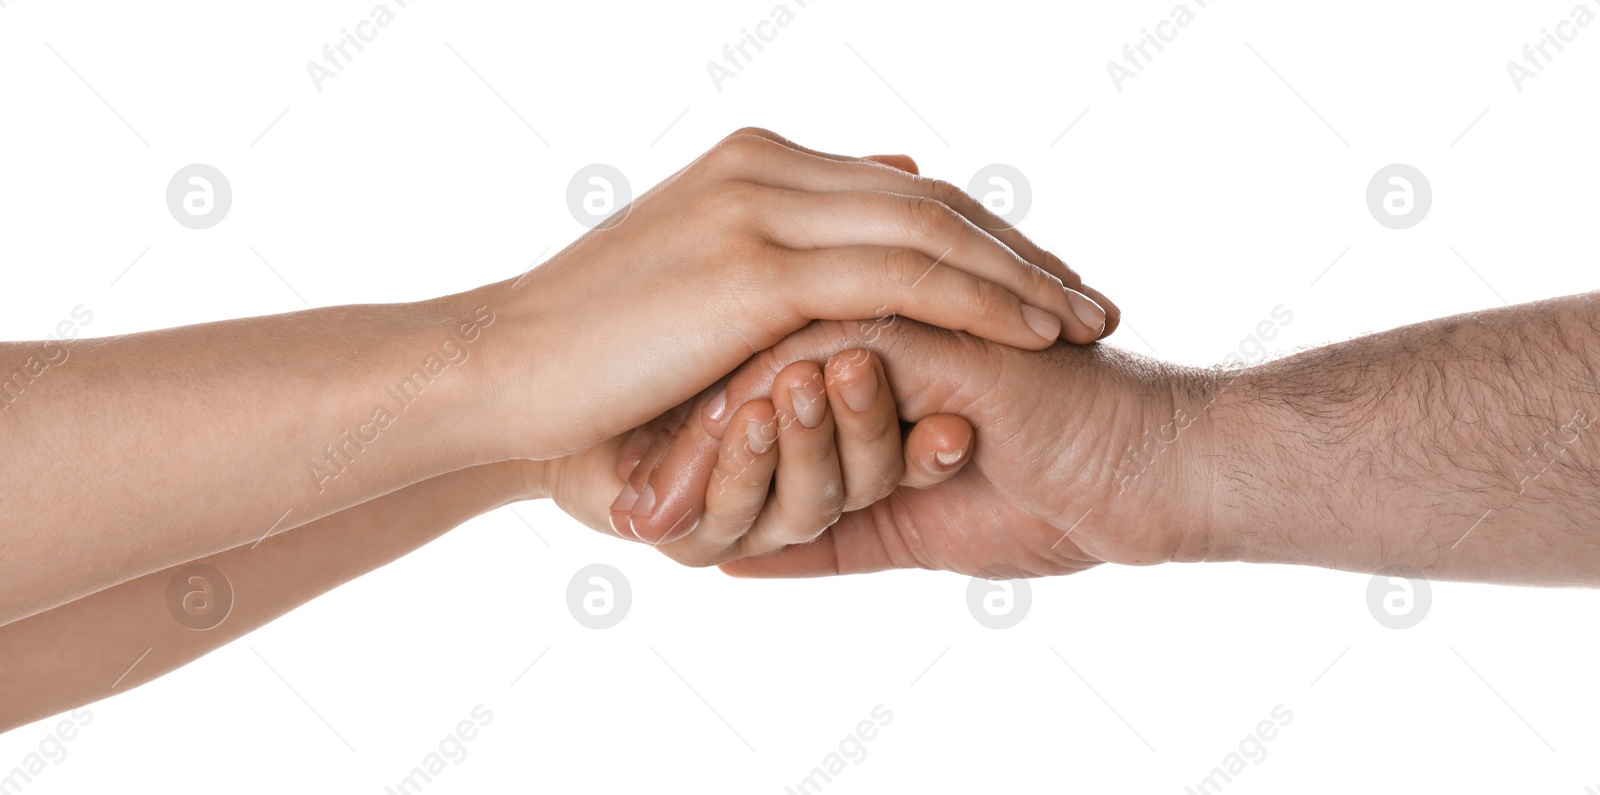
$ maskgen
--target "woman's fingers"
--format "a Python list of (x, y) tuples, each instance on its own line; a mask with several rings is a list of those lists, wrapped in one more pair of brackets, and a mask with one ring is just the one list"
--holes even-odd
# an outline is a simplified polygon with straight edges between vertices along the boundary
[(907, 155), (895, 154), (891, 155), (868, 155), (864, 159), (883, 164), (914, 175), (920, 174), (919, 168), (914, 159)]
[(980, 337), (1019, 348), (1039, 350), (1049, 346), (1060, 336), (1061, 321), (1051, 312), (1023, 303), (1014, 293), (995, 283), (951, 267), (919, 252), (907, 249), (858, 246), (787, 252), (788, 267), (783, 271), (784, 289), (793, 310), (805, 316), (826, 320), (849, 320), (869, 329), (875, 322), (855, 320), (864, 317), (881, 318), (904, 316), (947, 329), (966, 331)]
[(1097, 309), (1105, 315), (1100, 336), (1109, 335), (1120, 319), (1120, 310), (1096, 289), (1086, 287), (1080, 275), (1057, 256), (1040, 246), (968, 193), (948, 182), (919, 177), (917, 163), (906, 155), (876, 155), (864, 159), (836, 155), (804, 147), (773, 132), (758, 128), (746, 128), (739, 133), (769, 141), (775, 165), (754, 181), (773, 187), (817, 193), (870, 190), (922, 197), (942, 203), (997, 240), (1024, 261), (1061, 281), (1064, 287), (1079, 294), (1073, 301), (1089, 326), (1095, 325), (1093, 318)]
[[(1057, 332), (1072, 342), (1087, 343), (1097, 339), (1105, 324), (1105, 313), (1086, 296), (1064, 287), (1061, 280), (1026, 261), (940, 201), (918, 196), (870, 191), (821, 194), (780, 190), (761, 191), (758, 201), (768, 214), (784, 222), (769, 224), (768, 234), (773, 243), (790, 249), (809, 250), (856, 246), (887, 246), (918, 252), (929, 259), (929, 272), (936, 267), (962, 271), (1007, 290), (1023, 303), (1056, 318)], [(919, 278), (906, 285), (908, 300), (921, 301), (924, 297), (908, 290)], [(1036, 330), (1043, 334), (1050, 329), (1039, 324)]]

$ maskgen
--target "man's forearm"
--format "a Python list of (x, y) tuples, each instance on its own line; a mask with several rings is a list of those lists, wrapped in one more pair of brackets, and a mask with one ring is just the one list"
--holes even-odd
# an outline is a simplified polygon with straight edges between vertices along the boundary
[(1600, 427), (1590, 427), (1600, 416), (1600, 309), (1589, 294), (1437, 320), (1306, 352), (1218, 379), (1209, 418), (1213, 448), (1209, 453), (1214, 493), (1209, 558), (1299, 563), (1365, 571), (1405, 565), (1430, 577), (1532, 584), (1600, 584)]
[[(510, 502), (544, 496), (524, 471), (539, 464), (510, 461), (438, 476), (279, 535), (128, 581), (0, 628), (0, 657), (5, 663), (0, 683), (0, 732), (143, 684), (194, 660), (335, 587), (401, 557), (473, 517)], [(178, 584), (183, 597), (172, 601), (172, 580), (192, 574), (198, 579)], [(192, 615), (196, 623), (179, 623)]]
[(0, 386), (0, 450), (0, 625), (143, 574), (244, 544), (478, 460), (461, 460), (482, 453), (464, 433), (463, 420), (484, 413), (471, 407), (483, 383), (481, 352), (507, 325), (508, 307), (485, 305), (485, 296), (468, 294), (426, 303), (383, 306), (347, 306), (70, 343), (0, 344), (0, 357), (21, 367)]

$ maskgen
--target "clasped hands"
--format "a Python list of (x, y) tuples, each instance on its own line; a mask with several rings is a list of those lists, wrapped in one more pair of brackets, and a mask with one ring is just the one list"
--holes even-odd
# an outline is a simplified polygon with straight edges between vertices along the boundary
[[(508, 438), (535, 439), (536, 453), (521, 463), (529, 496), (546, 496), (593, 529), (655, 546), (675, 561), (745, 576), (806, 576), (918, 566), (1015, 577), (1067, 573), (1105, 562), (1152, 563), (1204, 552), (1199, 518), (1174, 513), (1195, 501), (1171, 500), (1174, 490), (1193, 489), (1189, 467), (1133, 473), (1121, 459), (1129, 442), (1173, 412), (1184, 392), (1173, 371), (1093, 343), (1116, 329), (1119, 310), (1064, 263), (950, 184), (924, 178), (906, 156), (850, 158), (808, 150), (765, 130), (745, 129), (729, 137), (507, 290), (524, 291), (546, 335), (531, 384), (504, 384), (502, 395), (543, 384), (544, 399), (517, 412), (529, 425), (507, 429)], [(1131, 477), (1160, 478), (1161, 502), (1117, 496)], [(584, 385), (570, 394), (551, 391), (561, 374)]]

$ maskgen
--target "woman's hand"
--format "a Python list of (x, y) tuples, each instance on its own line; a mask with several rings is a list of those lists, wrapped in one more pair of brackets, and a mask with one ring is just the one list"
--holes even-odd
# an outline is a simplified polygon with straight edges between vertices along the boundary
[(483, 290), (479, 296), (510, 328), (486, 345), (494, 422), (479, 460), (555, 457), (590, 447), (657, 418), (814, 318), (851, 319), (898, 314), (1021, 348), (1044, 349), (1059, 338), (1081, 343), (1096, 340), (1109, 326), (1106, 310), (1077, 289), (1082, 283), (1069, 269), (953, 187), (879, 162), (812, 153), (767, 132), (749, 129), (734, 134), (528, 275)]

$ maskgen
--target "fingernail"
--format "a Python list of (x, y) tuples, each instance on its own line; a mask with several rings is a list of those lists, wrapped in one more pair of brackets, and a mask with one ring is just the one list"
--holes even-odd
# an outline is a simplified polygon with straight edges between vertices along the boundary
[(639, 494), (636, 502), (634, 503), (630, 512), (635, 516), (644, 517), (650, 516), (656, 504), (656, 495), (652, 485), (647, 484)]
[(1067, 289), (1066, 294), (1075, 314), (1086, 326), (1097, 334), (1103, 331), (1106, 323), (1106, 312), (1090, 298), (1072, 289)]
[(859, 413), (864, 412), (871, 408), (875, 402), (879, 388), (877, 375), (871, 367), (865, 367), (863, 372), (859, 374), (855, 381), (840, 384), (839, 390), (844, 401), (851, 410)]
[(961, 461), (965, 454), (965, 448), (952, 452), (936, 451), (935, 457), (939, 464), (947, 468), (952, 466)]
[(776, 435), (774, 432), (773, 438), (766, 438), (766, 422), (752, 417), (748, 422), (746, 434), (746, 442), (751, 451), (758, 455), (766, 453), (771, 447)]
[(625, 482), (624, 487), (622, 491), (612, 504), (611, 509), (626, 511), (631, 509), (637, 500), (638, 496), (638, 492), (632, 487), (631, 483)]
[(624, 458), (618, 462), (618, 473), (619, 477), (626, 481), (630, 478), (632, 474), (642, 460), (642, 456), (632, 456), (634, 457)]
[(672, 526), (656, 545), (666, 544), (680, 539), (692, 533), (698, 525), (701, 517), (697, 510), (690, 510)]
[(610, 524), (614, 533), (624, 539), (639, 540), (637, 535), (632, 529), (632, 516), (627, 511), (610, 511)]
[(632, 432), (621, 449), (621, 458), (639, 458), (649, 449), (654, 439), (654, 433), (643, 428), (639, 428)]
[(716, 396), (704, 407), (704, 414), (707, 419), (713, 422), (719, 421), (722, 417), (725, 411), (727, 403), (727, 399), (725, 390), (718, 392)]
[[(1059, 337), (1061, 325), (1057, 318), (1044, 310), (1024, 303), (1021, 308), (1022, 316), (1029, 327), (1045, 340), (1053, 342)], [(1075, 306), (1073, 311), (1081, 311)]]
[(619, 536), (625, 539), (634, 539), (638, 538), (632, 527), (630, 510), (638, 498), (638, 494), (629, 483), (625, 483), (623, 491), (613, 503), (610, 510), (610, 521), (613, 531)]
[(791, 401), (794, 407), (795, 414), (804, 427), (811, 429), (818, 427), (824, 419), (825, 397), (813, 394), (810, 390), (796, 386), (791, 386)]

